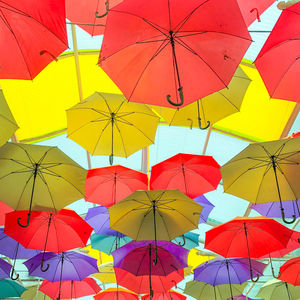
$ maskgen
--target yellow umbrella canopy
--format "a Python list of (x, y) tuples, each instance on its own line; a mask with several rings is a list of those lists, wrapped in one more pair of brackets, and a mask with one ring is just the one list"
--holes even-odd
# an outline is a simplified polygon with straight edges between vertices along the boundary
[(87, 254), (90, 256), (95, 257), (93, 258), (97, 259), (97, 265), (101, 265), (108, 262), (112, 262), (113, 260), (113, 256), (92, 248), (91, 249), (91, 245), (89, 245), (80, 249), (80, 252)]
[(143, 148), (154, 143), (155, 134), (159, 122), (159, 118), (150, 108), (143, 104), (138, 103), (128, 102), (123, 95), (102, 93), (96, 92), (82, 102), (67, 110), (67, 117), (68, 127), (67, 131), (68, 137), (79, 144), (93, 155), (109, 155), (111, 165), (114, 156), (126, 157)]
[(98, 265), (99, 272), (92, 275), (94, 277), (99, 280), (103, 283), (116, 283), (116, 278), (114, 270), (113, 263), (111, 262), (107, 263), (105, 263), (99, 266)]
[(202, 255), (200, 250), (195, 248), (189, 251), (188, 260), (188, 265), (192, 267), (191, 273), (196, 267), (197, 267), (201, 264), (205, 262), (206, 261), (210, 260), (214, 258), (214, 256)]
[(56, 147), (14, 143), (7, 143), (0, 148), (0, 199), (11, 207), (16, 210), (29, 210), (27, 224), (24, 225), (18, 222), (20, 226), (27, 227), (30, 219), (31, 210), (57, 211), (69, 204), (84, 197), (84, 188), (87, 171), (84, 169)]
[(254, 143), (249, 145), (242, 151), (221, 167), (224, 191), (247, 200), (254, 204), (279, 201), (282, 214), (282, 219), (287, 223), (291, 223), (295, 221), (295, 215), (292, 221), (286, 221), (282, 201), (292, 200), (296, 200), (300, 198), (300, 186), (299, 182), (300, 174), (300, 137), (295, 138), (279, 140), (268, 142)]
[(11, 137), (18, 128), (18, 126), (6, 102), (2, 89), (0, 89), (0, 146), (4, 145)]
[(242, 69), (238, 67), (228, 87), (194, 102), (180, 109), (175, 109), (163, 107), (153, 106), (152, 107), (169, 125), (193, 127), (198, 127), (201, 129), (205, 129), (209, 126), (231, 114), (238, 112), (242, 103), (244, 96), (251, 81)]
[(40, 291), (39, 290), (39, 285), (35, 285), (27, 287), (27, 290), (21, 295), (22, 299), (27, 300), (52, 300), (52, 299)]

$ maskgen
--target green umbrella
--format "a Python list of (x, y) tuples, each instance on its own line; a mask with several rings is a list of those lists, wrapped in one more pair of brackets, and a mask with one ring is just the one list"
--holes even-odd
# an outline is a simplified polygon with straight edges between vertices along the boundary
[(19, 284), (9, 279), (0, 279), (0, 299), (2, 299), (12, 297), (20, 297), (22, 293), (26, 290), (26, 288)]

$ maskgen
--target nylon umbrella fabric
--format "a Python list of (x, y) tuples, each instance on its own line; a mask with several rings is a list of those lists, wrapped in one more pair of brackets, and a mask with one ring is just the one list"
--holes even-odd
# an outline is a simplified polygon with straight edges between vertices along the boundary
[[(172, 290), (169, 291), (165, 293), (154, 293), (153, 300), (186, 300), (187, 297), (182, 294)], [(147, 295), (143, 295), (141, 299), (143, 300), (147, 300), (151, 299), (150, 295), (149, 294)]]
[(293, 258), (285, 262), (280, 268), (280, 274), (279, 278), (280, 280), (291, 284), (295, 286), (299, 286), (300, 284), (300, 258), (298, 257), (294, 258)]
[(5, 217), (6, 213), (8, 213), (14, 210), (9, 206), (3, 202), (1, 200), (0, 202), (0, 224), (1, 226), (4, 225), (5, 221)]
[(124, 198), (128, 196), (133, 192), (137, 190), (146, 190), (148, 187), (148, 179), (146, 174), (144, 173), (133, 170), (120, 165), (106, 167), (93, 169), (91, 169), (88, 171), (86, 183), (85, 188), (85, 199), (86, 201), (98, 204), (109, 207), (118, 202)]
[(138, 295), (131, 291), (123, 288), (117, 287), (119, 288), (110, 288), (106, 289), (95, 295), (94, 294), (94, 299), (97, 300), (137, 300), (139, 299)]
[(221, 179), (221, 174), (219, 165), (212, 156), (198, 155), (186, 154), (180, 153), (151, 167), (150, 189), (154, 190), (167, 189), (178, 189), (189, 197), (194, 198), (200, 195), (216, 189)]
[(57, 1), (47, 0), (38, 3), (33, 0), (25, 0), (21, 2), (16, 2), (12, 0), (1, 1), (1, 14), (3, 17), (1, 23), (1, 42), (6, 46), (2, 49), (0, 77), (7, 79), (27, 79), (31, 80), (52, 61), (61, 53), (68, 48), (65, 15), (65, 2), (62, 0)]
[(116, 278), (114, 270), (113, 263), (111, 262), (107, 262), (109, 263), (105, 263), (98, 266), (99, 272), (92, 275), (94, 277), (99, 280), (103, 283), (116, 283)]
[(11, 265), (4, 260), (2, 259), (0, 259), (0, 279), (8, 278), (10, 277)]
[(215, 206), (210, 202), (208, 201), (204, 195), (201, 195), (197, 197), (193, 199), (193, 200), (199, 204), (203, 207), (200, 217), (199, 222), (199, 224), (204, 223), (206, 223), (207, 220), (209, 215)]
[[(138, 1), (130, 0), (121, 3), (110, 10), (108, 14), (106, 29), (99, 60), (99, 64), (118, 86), (128, 100), (171, 107), (185, 105), (226, 87), (229, 83), (241, 59), (251, 43), (251, 39), (236, 1), (210, 1), (200, 0), (187, 3), (183, 1)], [(124, 25), (120, 27), (120, 23)]]
[(26, 291), (24, 291), (22, 295), (21, 294), (22, 299), (27, 300), (50, 300), (52, 299), (40, 291), (39, 290), (39, 285), (31, 285), (33, 286), (28, 286)]
[[(235, 296), (234, 295), (233, 300), (254, 300), (252, 298), (242, 295), (237, 295), (239, 296)], [(228, 300), (231, 298), (226, 299)]]
[(25, 287), (15, 282), (10, 279), (0, 279), (0, 291), (1, 289), (0, 299), (3, 299), (13, 297), (20, 297), (21, 295), (26, 289)]

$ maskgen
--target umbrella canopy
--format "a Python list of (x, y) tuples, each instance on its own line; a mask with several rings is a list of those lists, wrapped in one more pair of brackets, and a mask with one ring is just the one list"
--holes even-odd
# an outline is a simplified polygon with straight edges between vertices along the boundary
[(37, 4), (35, 0), (27, 0), (20, 2), (16, 2), (12, 0), (1, 1), (1, 15), (3, 16), (1, 23), (1, 40), (5, 47), (3, 48), (0, 63), (1, 65), (0, 78), (28, 79), (32, 79), (46, 66), (68, 47), (66, 28), (65, 11), (65, 2), (61, 0), (55, 2), (48, 0), (43, 1)]
[(206, 129), (207, 127), (228, 116), (239, 111), (246, 91), (251, 81), (249, 78), (240, 67), (238, 67), (227, 88), (223, 89), (219, 91), (204, 97), (186, 106), (179, 109), (174, 109), (165, 107), (153, 106), (152, 108), (159, 113), (170, 126), (183, 126), (192, 128), (194, 127), (202, 129)]
[(299, 297), (300, 291), (300, 287), (298, 286), (294, 286), (285, 282), (279, 280), (273, 279), (274, 280), (267, 281), (261, 288), (257, 296), (262, 298), (266, 300), (279, 300), (286, 299), (291, 300), (296, 299)]
[(285, 262), (280, 268), (280, 274), (279, 279), (286, 282), (296, 286), (300, 285), (300, 257), (296, 257)]
[(39, 285), (32, 285), (34, 286), (29, 286), (28, 285), (27, 290), (24, 291), (22, 295), (21, 294), (22, 299), (27, 300), (50, 300), (52, 299), (40, 291), (39, 290)]
[(195, 248), (199, 246), (199, 236), (201, 235), (192, 232), (188, 232), (184, 234), (183, 235), (172, 240), (172, 242), (188, 250)]
[(178, 189), (189, 197), (194, 198), (200, 195), (216, 189), (221, 179), (220, 167), (219, 165), (212, 156), (198, 155), (186, 154), (180, 153), (172, 157), (153, 166), (151, 170), (150, 186), (152, 190), (165, 189)]
[(8, 298), (13, 297), (20, 297), (22, 294), (26, 289), (26, 288), (19, 284), (9, 279), (0, 279), (0, 288), (1, 292), (0, 295), (0, 299)]
[(137, 300), (139, 299), (138, 295), (131, 291), (123, 288), (118, 288), (120, 287), (116, 288), (110, 288), (106, 289), (95, 295), (94, 294), (94, 299), (97, 300)]
[[(234, 295), (233, 300), (254, 300), (252, 298), (242, 295), (237, 295), (239, 296), (235, 296)], [(231, 298), (226, 299), (228, 300)]]
[(146, 174), (120, 165), (106, 167), (93, 169), (88, 170), (85, 188), (85, 199), (86, 201), (102, 205), (109, 207), (118, 202), (129, 195), (137, 190), (146, 190), (148, 187), (148, 178)]
[(79, 0), (66, 0), (66, 17), (71, 21), (75, 23), (81, 28), (87, 32), (92, 36), (103, 34), (104, 32), (106, 21), (106, 16), (109, 9), (123, 1), (121, 0), (86, 0), (83, 1)]
[[(227, 298), (231, 298), (230, 292), (228, 287), (229, 286), (225, 284), (221, 285), (213, 286), (207, 283), (196, 281), (189, 281), (188, 283), (187, 281), (185, 288), (184, 293), (193, 297), (196, 299), (207, 300), (223, 300)], [(244, 284), (238, 285), (236, 284), (232, 285), (232, 289), (233, 295), (238, 295), (242, 293), (245, 288), (247, 284), (243, 283)]]
[(61, 282), (61, 287), (59, 282), (53, 282), (46, 280), (43, 281), (39, 289), (41, 291), (46, 295), (47, 295), (52, 299), (75, 299), (86, 296), (93, 295), (101, 291), (101, 289), (93, 278), (85, 278), (80, 281), (66, 280)]
[(5, 221), (5, 217), (6, 213), (8, 213), (14, 210), (9, 206), (3, 202), (0, 201), (0, 224), (1, 226), (4, 225)]
[(26, 217), (18, 220), (18, 224), (22, 227), (28, 227), (31, 213), (31, 209), (35, 210), (56, 211), (77, 200), (84, 197), (84, 186), (86, 175), (86, 171), (60, 150), (56, 147), (13, 143), (8, 143), (0, 148), (0, 196), (1, 200), (16, 210), (20, 210), (29, 209), (28, 216), (26, 222)]
[(199, 224), (204, 223), (206, 223), (207, 220), (209, 215), (215, 206), (210, 202), (208, 201), (204, 195), (201, 195), (197, 197), (193, 199), (193, 200), (199, 204), (203, 207), (200, 217), (199, 222)]
[(225, 164), (221, 169), (224, 191), (247, 200), (255, 204), (269, 202), (280, 201), (281, 214), (284, 221), (288, 223), (293, 223), (297, 217), (293, 214), (293, 220), (288, 222), (285, 218), (284, 207), (282, 202), (288, 200), (297, 200), (300, 196), (300, 186), (297, 180), (300, 176), (300, 136), (292, 139), (287, 139), (265, 142), (251, 144)]
[(99, 280), (103, 283), (116, 283), (116, 278), (114, 270), (113, 263), (111, 262), (107, 262), (109, 263), (105, 263), (98, 266), (99, 272), (92, 275), (94, 277)]
[(7, 278), (9, 278), (10, 277), (11, 265), (2, 259), (0, 259), (0, 279)]
[(111, 165), (113, 162), (113, 156), (127, 157), (137, 151), (149, 145), (153, 144), (159, 120), (159, 117), (149, 108), (143, 104), (129, 103), (124, 96), (115, 94), (109, 94), (96, 92), (82, 102), (67, 110), (67, 116), (68, 128), (67, 133), (69, 138), (75, 141), (93, 155), (109, 155)]
[(152, 1), (138, 1), (130, 0), (121, 3), (110, 10), (101, 52), (99, 63), (104, 70), (120, 88), (128, 100), (150, 104), (168, 106), (179, 106), (190, 103), (226, 87), (229, 83), (244, 54), (251, 43), (251, 39), (247, 30), (238, 5), (236, 1), (230, 0), (225, 2), (217, 0), (209, 1), (200, 0), (191, 2), (158, 0)]
[[(169, 291), (165, 293), (154, 293), (153, 300), (185, 300), (187, 297), (182, 294), (172, 290)], [(150, 300), (151, 298), (149, 294), (142, 296), (141, 300)]]
[[(298, 80), (300, 69), (300, 65), (298, 60), (300, 48), (299, 40), (300, 18), (300, 3), (297, 3), (285, 9), (284, 9), (279, 18), (272, 31), (256, 59), (255, 64), (264, 82), (271, 97), (293, 101), (300, 102), (300, 99), (298, 91)], [(280, 63), (273, 63), (279, 59)]]

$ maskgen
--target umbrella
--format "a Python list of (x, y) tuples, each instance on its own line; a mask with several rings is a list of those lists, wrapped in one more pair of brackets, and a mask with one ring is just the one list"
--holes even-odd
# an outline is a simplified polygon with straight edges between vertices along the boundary
[(214, 159), (212, 156), (198, 155), (186, 154), (180, 153), (153, 166), (151, 170), (150, 186), (152, 190), (159, 189), (178, 189), (189, 197), (194, 198), (200, 195), (216, 189), (221, 179), (220, 166)]
[[(300, 12), (300, 3), (297, 3), (283, 10), (272, 31), (256, 59), (255, 64), (262, 78), (271, 97), (286, 100), (300, 102), (300, 99), (298, 91), (298, 81), (300, 66), (298, 57), (299, 57), (300, 46), (298, 40), (299, 40)], [(280, 63), (275, 63), (273, 62), (280, 60)]]
[(199, 246), (199, 236), (201, 235), (192, 232), (188, 232), (184, 234), (183, 235), (172, 240), (172, 242), (188, 250), (195, 248)]
[(18, 126), (11, 112), (9, 107), (6, 102), (2, 89), (0, 89), (0, 140), (0, 146), (4, 145), (11, 137), (18, 128)]
[(112, 254), (112, 252), (132, 241), (132, 239), (120, 233), (116, 232), (116, 234), (115, 235), (93, 234), (92, 234), (90, 238), (91, 240), (91, 245), (93, 249), (96, 249), (110, 255)]
[(0, 288), (1, 292), (0, 295), (0, 299), (8, 298), (13, 297), (20, 297), (22, 294), (26, 289), (26, 288), (12, 280), (8, 279), (0, 279)]
[(196, 202), (202, 206), (203, 206), (203, 208), (200, 216), (199, 223), (199, 224), (204, 223), (206, 223), (207, 220), (209, 215), (214, 207), (215, 207), (212, 203), (208, 201), (204, 195), (201, 195), (193, 199)]
[(154, 240), (156, 259), (157, 257), (157, 240), (165, 240), (169, 241), (186, 232), (198, 228), (199, 218), (202, 208), (201, 206), (185, 195), (178, 190), (153, 190), (151, 191), (137, 191), (109, 208), (110, 222), (112, 228), (119, 231), (137, 241), (142, 240)]
[(279, 280), (273, 279), (274, 280), (267, 281), (261, 288), (257, 296), (262, 298), (266, 300), (280, 300), (284, 299), (293, 300), (298, 298), (300, 293), (300, 287), (298, 286), (294, 286), (287, 283)]
[(94, 203), (106, 206), (107, 207), (111, 206), (124, 198), (128, 196), (133, 192), (137, 190), (144, 190), (148, 189), (148, 176), (144, 173), (133, 170), (120, 165), (106, 167), (93, 169), (88, 170), (85, 188), (85, 200)]
[(191, 271), (200, 265), (198, 264), (201, 264), (207, 261), (214, 259), (215, 257), (213, 254), (213, 253), (210, 255), (204, 255), (200, 249), (194, 248), (189, 251), (188, 260), (188, 264), (191, 268), (190, 272), (188, 273), (192, 274), (193, 272)]
[(201, 129), (206, 129), (211, 125), (228, 116), (239, 111), (245, 94), (248, 87), (251, 82), (249, 78), (240, 67), (238, 67), (227, 88), (221, 90), (207, 96), (179, 109), (174, 109), (165, 107), (153, 106), (152, 108), (159, 113), (170, 126), (183, 126), (192, 128), (197, 127)]
[(27, 286), (27, 290), (23, 292), (22, 296), (21, 294), (22, 299), (27, 300), (51, 300), (51, 298), (47, 296), (39, 290), (39, 285), (34, 285), (32, 286)]
[(106, 21), (106, 16), (109, 9), (123, 1), (121, 0), (101, 0), (103, 1), (95, 0), (91, 1), (85, 0), (86, 1), (78, 0), (66, 0), (66, 17), (71, 21), (78, 24), (77, 25), (81, 28), (87, 32), (92, 36), (103, 34), (104, 32)]
[(11, 277), (10, 276), (11, 269), (11, 265), (2, 259), (0, 259), (0, 279), (7, 278)]
[(95, 295), (94, 294), (94, 299), (97, 300), (137, 300), (139, 299), (138, 295), (131, 291), (123, 288), (118, 288), (110, 288), (103, 290), (99, 293)]
[[(190, 281), (186, 283), (186, 284), (184, 292), (186, 294), (200, 300), (213, 300), (211, 299), (218, 300), (222, 300), (227, 298), (231, 298), (230, 291), (229, 293), (228, 285), (225, 284), (221, 285), (213, 286), (207, 283), (196, 281)], [(244, 283), (240, 285), (236, 284), (232, 285), (232, 291), (233, 295), (238, 295), (242, 293), (245, 288), (247, 284), (245, 283)]]
[(251, 258), (259, 258), (266, 254), (273, 253), (271, 252), (285, 248), (293, 232), (293, 231), (284, 226), (272, 219), (264, 217), (237, 217), (232, 220), (216, 227), (206, 232), (205, 248), (215, 252), (225, 257), (243, 257), (248, 258), (250, 270), (251, 279), (254, 283), (259, 280), (259, 274), (256, 280), (254, 280)]
[[(250, 279), (249, 273), (250, 267), (248, 259), (243, 258), (227, 259), (223, 259), (217, 258), (202, 264), (198, 267), (194, 269), (194, 280), (203, 282), (208, 283), (213, 286), (224, 284), (229, 284), (229, 288), (231, 296), (231, 299), (233, 299), (232, 284), (241, 284), (246, 281)], [(254, 275), (252, 276), (256, 278), (256, 275), (262, 275), (266, 265), (260, 262), (251, 259), (251, 264)]]
[(42, 292), (46, 295), (55, 300), (58, 299), (68, 299), (66, 298), (74, 299), (91, 295), (93, 295), (101, 291), (101, 289), (93, 278), (85, 278), (80, 281), (66, 280), (61, 282), (61, 288), (59, 282), (53, 282), (46, 280), (43, 281), (39, 289)]
[(6, 213), (13, 211), (13, 209), (9, 206), (3, 202), (0, 201), (0, 224), (1, 226), (4, 225), (5, 221), (5, 217)]
[[(188, 297), (184, 296), (184, 295), (172, 290), (169, 291), (165, 293), (154, 293), (153, 300), (184, 300)], [(149, 294), (142, 296), (141, 300), (148, 300), (151, 298), (150, 295), (151, 294)]]
[(22, 227), (28, 227), (30, 222), (31, 210), (57, 211), (67, 205), (83, 197), (84, 195), (84, 184), (86, 175), (86, 171), (60, 150), (56, 147), (45, 146), (26, 144), (8, 143), (0, 148), (0, 196), (1, 200), (16, 210), (23, 210), (29, 208), (27, 220), (21, 222), (21, 219), (17, 219), (17, 223)]
[(1, 39), (3, 46), (0, 64), (1, 66), (0, 78), (32, 79), (53, 60), (68, 47), (65, 16), (65, 2), (62, 0), (56, 1), (54, 5), (53, 0), (46, 0), (41, 2), (37, 5), (36, 1), (32, 0), (26, 0), (19, 2), (12, 0), (1, 1), (1, 13), (2, 17), (1, 28)]
[(67, 117), (68, 127), (67, 131), (68, 137), (79, 144), (93, 155), (109, 155), (111, 165), (113, 162), (113, 156), (127, 157), (139, 150), (149, 145), (153, 144), (159, 120), (159, 117), (149, 108), (145, 104), (129, 103), (124, 96), (115, 94), (109, 94), (96, 92), (82, 102), (67, 110)]
[(279, 201), (282, 218), (284, 222), (290, 224), (296, 220), (295, 214), (292, 221), (285, 220), (284, 205), (284, 201), (289, 200), (297, 200), (300, 196), (300, 186), (297, 179), (300, 177), (300, 137), (297, 138), (278, 140), (268, 142), (254, 143), (249, 145), (242, 151), (221, 167), (224, 191), (247, 200), (255, 204)]
[(127, 0), (112, 8), (109, 12), (106, 29), (99, 60), (99, 64), (118, 86), (129, 101), (133, 101), (172, 107), (190, 103), (226, 87), (229, 83), (244, 54), (252, 42), (237, 4), (235, 0), (224, 1), (216, 0), (205, 1), (201, 0), (191, 2), (158, 0), (150, 1), (143, 1)]
[[(233, 299), (234, 300), (255, 300), (251, 298), (243, 295), (236, 295), (238, 296), (234, 296)], [(226, 299), (229, 300), (229, 299), (230, 298)]]
[(116, 283), (116, 279), (114, 269), (112, 261), (107, 263), (105, 263), (98, 266), (99, 272), (92, 275), (94, 277), (99, 280), (103, 283)]
[(280, 274), (279, 279), (282, 281), (284, 281), (291, 284), (295, 286), (299, 286), (300, 284), (300, 257), (296, 257), (285, 262), (280, 268)]

